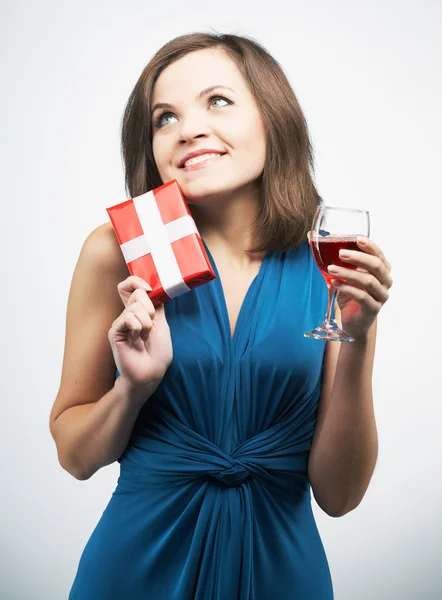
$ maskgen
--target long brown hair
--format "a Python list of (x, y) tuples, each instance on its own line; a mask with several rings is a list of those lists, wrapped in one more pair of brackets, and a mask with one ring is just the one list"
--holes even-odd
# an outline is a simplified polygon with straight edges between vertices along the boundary
[(267, 154), (261, 179), (263, 201), (255, 224), (256, 244), (249, 252), (263, 252), (275, 249), (285, 250), (296, 247), (305, 240), (317, 206), (322, 202), (313, 180), (314, 167), (313, 152), (306, 121), (298, 101), (279, 63), (256, 40), (231, 34), (203, 33), (194, 33), (177, 37), (166, 44), (155, 54), (143, 71), (130, 96), (123, 115), (121, 148), (125, 167), (126, 190), (131, 197), (136, 197), (162, 184), (154, 159), (152, 148), (152, 127), (151, 112), (153, 88), (161, 72), (170, 64), (193, 51), (220, 47), (235, 62), (248, 84), (263, 118), (267, 139)]

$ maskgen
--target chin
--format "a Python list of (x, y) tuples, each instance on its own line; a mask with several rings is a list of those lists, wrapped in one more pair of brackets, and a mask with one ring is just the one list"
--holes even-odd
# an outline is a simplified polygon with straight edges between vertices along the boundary
[(179, 184), (187, 201), (191, 203), (197, 203), (209, 199), (224, 198), (248, 191), (254, 193), (261, 187), (259, 179), (233, 179), (229, 182), (226, 178), (202, 178), (198, 180), (192, 181), (181, 180), (177, 178)]
[(184, 182), (178, 181), (185, 197), (188, 202), (193, 203), (197, 203), (208, 198), (212, 198), (221, 197), (235, 193), (240, 186), (233, 184), (229, 185), (224, 182), (208, 181), (207, 179), (204, 181)]

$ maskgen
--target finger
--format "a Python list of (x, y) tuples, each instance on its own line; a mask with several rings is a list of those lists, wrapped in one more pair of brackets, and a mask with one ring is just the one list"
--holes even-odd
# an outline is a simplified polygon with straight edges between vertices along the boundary
[(385, 265), (388, 272), (390, 272), (391, 268), (391, 264), (389, 262), (386, 258), (382, 250), (372, 239), (361, 236), (357, 236), (357, 242), (358, 246), (362, 251), (373, 255), (378, 257)]
[(334, 287), (342, 294), (348, 298), (355, 301), (369, 312), (376, 314), (380, 311), (382, 304), (374, 299), (369, 293), (362, 289), (350, 285), (342, 281), (333, 279), (331, 282)]
[(151, 286), (143, 279), (137, 276), (130, 276), (118, 284), (117, 288), (120, 296), (125, 306), (126, 306), (129, 299), (132, 293), (137, 289), (141, 289), (147, 292), (153, 291), (152, 290)]
[(343, 262), (355, 265), (362, 270), (372, 274), (384, 285), (389, 289), (392, 285), (392, 279), (390, 274), (384, 261), (377, 256), (363, 252), (347, 250), (340, 250), (339, 257)]
[(126, 304), (126, 309), (134, 303), (138, 303), (142, 305), (152, 319), (155, 314), (155, 308), (152, 302), (147, 294), (145, 289), (141, 289), (139, 288), (134, 291), (130, 296)]
[(133, 313), (129, 312), (123, 312), (113, 323), (108, 335), (110, 341), (120, 334), (124, 334), (124, 338), (129, 333), (133, 341), (135, 341), (139, 334), (142, 328), (141, 324), (137, 318)]
[(338, 267), (334, 265), (330, 265), (328, 269), (329, 273), (342, 279), (351, 286), (354, 286), (369, 293), (376, 301), (384, 303), (388, 300), (389, 296), (387, 288), (373, 274), (346, 268)]
[(127, 307), (125, 312), (129, 314), (132, 313), (136, 318), (140, 325), (140, 327), (137, 326), (137, 330), (141, 338), (145, 341), (148, 339), (151, 330), (153, 326), (153, 322), (152, 319), (143, 305), (137, 302), (136, 302)]

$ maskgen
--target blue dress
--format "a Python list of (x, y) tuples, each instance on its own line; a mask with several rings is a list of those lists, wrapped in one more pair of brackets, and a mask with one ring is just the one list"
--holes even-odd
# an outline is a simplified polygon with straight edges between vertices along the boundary
[(165, 304), (175, 356), (160, 386), (141, 410), (126, 450), (120, 459), (120, 476), (115, 490), (82, 554), (69, 600), (332, 600), (333, 592), (327, 560), (312, 511), (307, 467), (319, 399), (325, 342), (303, 338), (303, 332), (319, 325), (326, 311), (327, 293), (325, 283), (312, 258), (307, 242), (292, 251), (268, 251), (244, 299), (232, 339), (222, 284), (211, 254), (205, 246), (218, 278)]

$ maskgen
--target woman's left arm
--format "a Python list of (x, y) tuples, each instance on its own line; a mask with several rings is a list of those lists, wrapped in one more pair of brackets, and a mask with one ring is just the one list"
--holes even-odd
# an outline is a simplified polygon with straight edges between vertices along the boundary
[(347, 251), (347, 257), (341, 253), (342, 261), (357, 266), (357, 270), (338, 267), (339, 271), (333, 271), (333, 265), (328, 272), (339, 278), (331, 283), (339, 290), (336, 317), (345, 332), (356, 339), (351, 343), (327, 342), (324, 361), (322, 387), (315, 432), (310, 453), (308, 471), (313, 492), (318, 505), (328, 514), (335, 517), (342, 516), (358, 506), (366, 492), (376, 464), (378, 446), (372, 394), (372, 375), (376, 337), (377, 315), (389, 296), (388, 291), (392, 284), (390, 265), (379, 248), (372, 240), (363, 237), (357, 241), (361, 251)]

